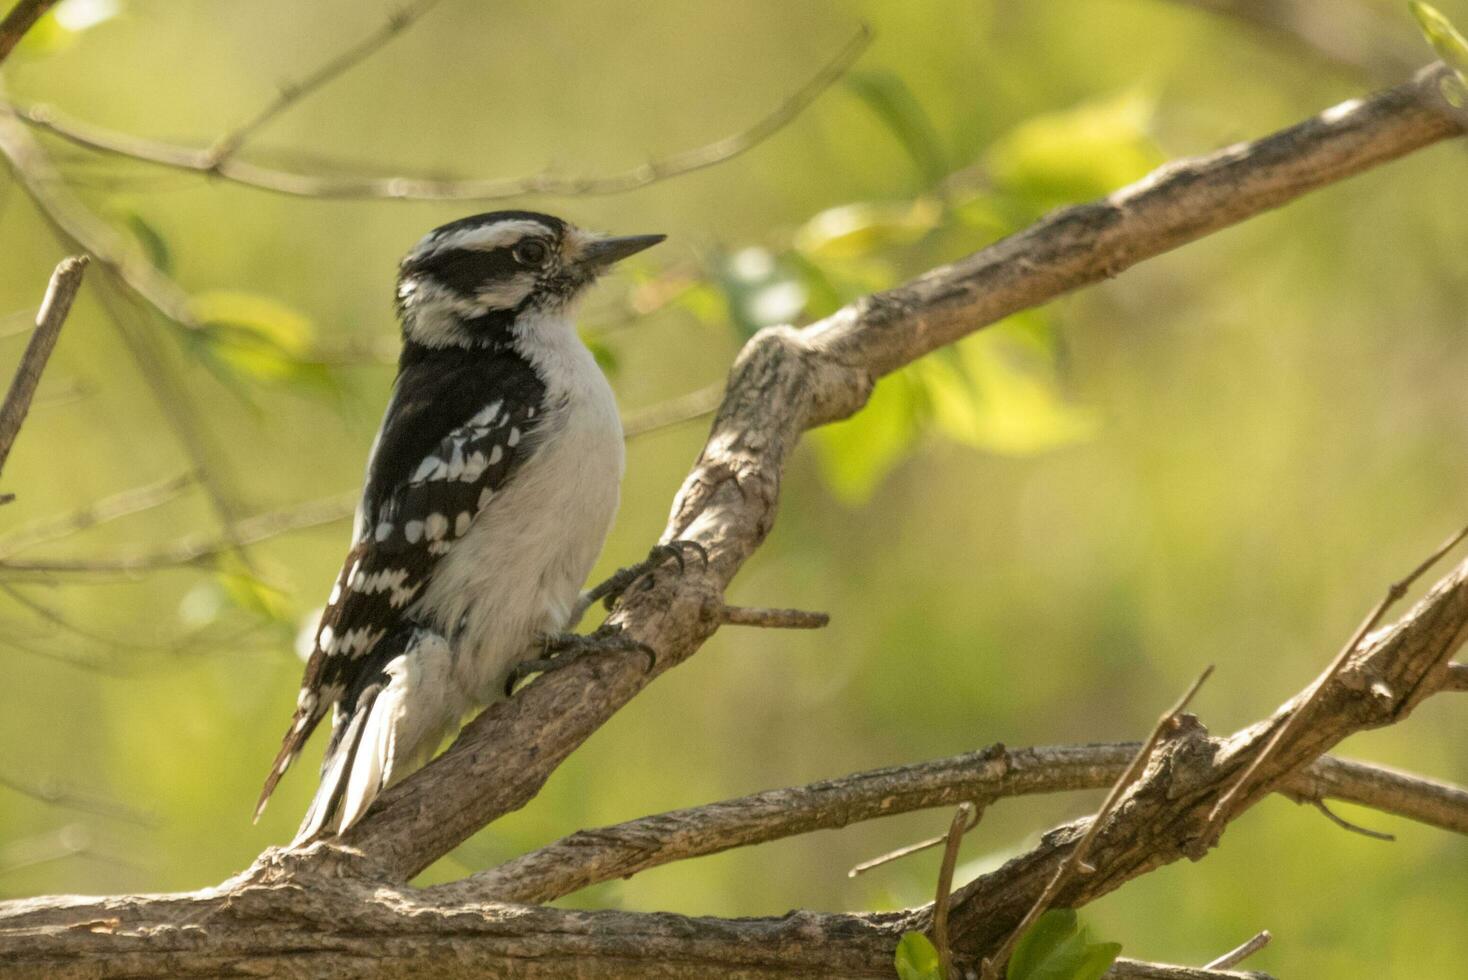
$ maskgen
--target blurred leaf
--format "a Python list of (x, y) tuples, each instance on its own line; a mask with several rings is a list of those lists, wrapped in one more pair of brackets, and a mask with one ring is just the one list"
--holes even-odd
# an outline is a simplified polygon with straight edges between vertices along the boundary
[(257, 576), (242, 570), (220, 570), (215, 573), (215, 578), (231, 604), (260, 618), (294, 627), (293, 610), (287, 594), (265, 582)]
[(283, 383), (329, 391), (335, 391), (335, 382), (328, 368), (310, 357), (314, 331), (312, 323), (300, 313), (269, 297), (236, 291), (214, 291), (191, 297), (191, 311), (202, 327), (186, 338), (211, 367), (223, 368), (243, 379), (258, 382)]
[(912, 159), (924, 188), (931, 187), (943, 179), (948, 171), (937, 129), (919, 101), (901, 77), (889, 71), (859, 71), (848, 73), (844, 82), (887, 127)]
[(715, 266), (716, 282), (726, 297), (730, 320), (742, 336), (747, 337), (766, 326), (794, 322), (804, 310), (807, 296), (805, 288), (799, 276), (767, 250), (759, 247), (746, 247), (717, 262)]
[(924, 383), (937, 428), (953, 440), (982, 450), (1009, 455), (1032, 455), (1068, 446), (1091, 437), (1099, 424), (1094, 411), (1070, 403), (1061, 392), (1048, 339), (1042, 329), (1029, 321), (1044, 319), (1041, 314), (1029, 313), (960, 340), (940, 356), (929, 357), (912, 366)]
[(63, 0), (34, 24), (17, 46), (14, 53), (23, 56), (43, 56), (56, 53), (71, 45), (79, 34), (117, 16), (122, 10), (121, 0)]
[(797, 231), (794, 240), (795, 248), (811, 261), (855, 258), (911, 244), (917, 241), (938, 225), (941, 219), (941, 207), (932, 199), (920, 198), (910, 203), (854, 203), (831, 208), (816, 214)]
[(1006, 969), (1006, 980), (1099, 980), (1114, 962), (1121, 949), (1120, 943), (1091, 943), (1089, 931), (1080, 925), (1075, 911), (1070, 909), (1051, 909), (1043, 914), (1019, 941)]
[[(1408, 5), (1410, 10), (1419, 23), (1423, 32), (1441, 59), (1455, 71), (1461, 84), (1468, 85), (1468, 42), (1448, 19), (1431, 5), (1413, 0)], [(1454, 102), (1454, 106), (1461, 106), (1460, 102)], [(1458, 93), (1461, 98), (1461, 88)]]
[(903, 934), (896, 947), (895, 966), (899, 980), (945, 980), (937, 950), (929, 939), (923, 933), (911, 931)]
[(911, 374), (904, 370), (879, 381), (867, 405), (853, 418), (815, 429), (812, 434), (826, 482), (837, 498), (852, 506), (865, 503), (881, 480), (893, 469), (914, 443), (924, 411), (922, 390)]
[(140, 214), (131, 210), (122, 210), (117, 213), (119, 218), (140, 244), (149, 262), (160, 271), (167, 275), (172, 275), (173, 267), (171, 250), (162, 234)]
[(1155, 106), (1152, 96), (1134, 89), (1101, 101), (1086, 103), (1068, 110), (1037, 116), (1017, 126), (993, 145), (985, 156), (985, 168), (996, 185), (1023, 200), (1034, 211), (1043, 211), (1058, 205), (1097, 197), (1142, 176), (1160, 162), (1162, 157), (1148, 134)]

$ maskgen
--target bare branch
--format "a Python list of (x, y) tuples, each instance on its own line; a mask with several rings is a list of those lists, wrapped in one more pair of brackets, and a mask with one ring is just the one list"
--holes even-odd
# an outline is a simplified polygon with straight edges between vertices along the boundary
[(53, 271), (46, 293), (36, 317), (36, 327), (29, 340), (0, 412), (0, 469), (2, 469), (28, 412), (42, 373), (54, 349), (63, 325), (79, 290), (88, 260), (84, 254), (62, 260)]
[(1050, 906), (1062, 889), (1077, 872), (1092, 874), (1096, 869), (1087, 863), (1086, 859), (1099, 831), (1116, 808), (1124, 793), (1133, 787), (1165, 732), (1176, 728), (1177, 720), (1215, 669), (1210, 665), (1205, 669), (1173, 707), (1161, 715), (1149, 735), (1126, 769), (1114, 784), (1094, 817), (1090, 819), (1086, 830), (1075, 847), (1059, 864), (1049, 883), (991, 957), (986, 958), (983, 963), (984, 980), (997, 980), (1000, 970), (1005, 967), (1016, 945), (1026, 932)]
[(57, 0), (19, 0), (0, 23), (0, 63), (4, 62), (14, 48), (35, 23), (54, 6)]
[(15, 530), (0, 538), (0, 561), (29, 548), (52, 542), (112, 521), (163, 505), (175, 499), (194, 482), (193, 473), (184, 473), (176, 476), (127, 490), (102, 498), (69, 513), (40, 520)]
[(1329, 820), (1344, 830), (1374, 839), (1386, 842), (1393, 842), (1397, 839), (1394, 834), (1372, 830), (1346, 820), (1337, 814), (1322, 800), (1315, 800), (1312, 805)]
[[(1249, 782), (1272, 757), (1275, 750), (1293, 736), (1311, 717), (1319, 696), (1357, 651), (1365, 638), (1378, 625), (1388, 609), (1403, 597), (1411, 585), (1468, 535), (1467, 525), (1446, 540), (1406, 576), (1389, 586), (1386, 594), (1366, 617), (1329, 666), (1318, 678), (1307, 693), (1265, 746), (1219, 800), (1209, 818), (1209, 831), (1220, 826), (1227, 816), (1229, 809), (1245, 790)], [(1321, 805), (1320, 809), (1339, 823), (1343, 823)]]
[(97, 558), (15, 559), (0, 557), (0, 570), (16, 573), (31, 573), (133, 575), (162, 569), (195, 566), (230, 552), (241, 545), (254, 545), (278, 536), (347, 519), (353, 514), (357, 500), (357, 494), (340, 494), (241, 519), (224, 536), (187, 536), (156, 550), (130, 555)]
[(351, 68), (361, 63), (435, 7), (440, 0), (417, 0), (395, 11), (379, 28), (366, 38), (336, 55), (300, 80), (282, 84), (278, 95), (237, 128), (221, 136), (204, 154), (208, 171), (219, 173), (249, 137), (280, 114), (284, 112)]
[(18, 793), (49, 805), (116, 819), (143, 826), (153, 826), (157, 821), (152, 815), (110, 798), (65, 787), (50, 778), (37, 782), (26, 781), (7, 773), (0, 772), (0, 785)]
[(722, 385), (714, 385), (626, 414), (623, 419), (624, 435), (628, 440), (711, 414), (720, 402), (724, 390)]
[[(1011, 797), (1100, 789), (1113, 785), (1140, 751), (1140, 742), (1009, 749), (1001, 745), (940, 760), (864, 772), (793, 788), (772, 790), (715, 803), (648, 816), (617, 825), (583, 830), (464, 880), (431, 888), (431, 893), (457, 899), (544, 903), (604, 881), (625, 879), (654, 867), (807, 833), (925, 809), (975, 802), (980, 813), (998, 800)], [(1323, 756), (1285, 784), (1279, 792), (1300, 803), (1329, 798), (1350, 802), (1468, 836), (1468, 790), (1364, 763)], [(862, 870), (946, 841), (946, 834), (858, 866)]]
[(1270, 975), (1260, 972), (1223, 970), (1144, 962), (1120, 958), (1105, 976), (1113, 980), (1275, 980)]
[(1247, 941), (1229, 952), (1206, 964), (1204, 969), (1215, 970), (1228, 969), (1235, 966), (1265, 947), (1272, 939), (1272, 934), (1267, 930), (1263, 930)]
[(870, 31), (864, 24), (829, 63), (767, 115), (742, 131), (698, 147), (653, 160), (625, 171), (593, 176), (559, 176), (548, 172), (524, 177), (448, 180), (411, 176), (372, 177), (343, 175), (313, 175), (260, 166), (232, 156), (239, 143), (220, 143), (229, 152), (220, 157), (214, 148), (202, 150), (159, 142), (66, 119), (49, 107), (0, 103), (0, 115), (14, 115), (37, 128), (87, 148), (169, 168), (213, 175), (240, 184), (285, 195), (332, 199), (359, 198), (394, 200), (490, 200), (529, 195), (560, 196), (586, 196), (622, 193), (725, 162), (757, 146), (793, 120), (848, 71), (870, 41)]
[(795, 609), (782, 609), (751, 607), (725, 606), (720, 612), (722, 624), (764, 628), (785, 629), (818, 629), (829, 625), (829, 615), (822, 612), (814, 612)]
[(1443, 686), (1444, 691), (1468, 691), (1468, 664), (1460, 663), (1449, 664), (1446, 670)]
[(932, 924), (932, 940), (939, 954), (941, 966), (941, 975), (946, 978), (954, 976), (952, 958), (948, 932), (948, 909), (952, 891), (953, 875), (962, 838), (971, 821), (976, 822), (979, 812), (971, 803), (966, 802), (959, 805), (956, 809), (945, 837), (946, 843), (937, 883)]

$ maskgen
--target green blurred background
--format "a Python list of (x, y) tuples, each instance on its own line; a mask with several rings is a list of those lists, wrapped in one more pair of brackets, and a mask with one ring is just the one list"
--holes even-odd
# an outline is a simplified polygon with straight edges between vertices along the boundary
[[(1194, 708), (1215, 733), (1261, 718), (1318, 671), (1386, 586), (1464, 519), (1468, 162), (1462, 141), (1418, 153), (1009, 322), (884, 382), (867, 414), (809, 439), (792, 461), (775, 533), (734, 585), (731, 601), (829, 610), (833, 624), (820, 634), (726, 630), (602, 729), (525, 809), (488, 828), (424, 875), (425, 882), (461, 876), (576, 829), (759, 790), (981, 747), (1137, 738), (1207, 662), (1219, 668)], [(868, 22), (876, 38), (852, 73), (776, 136), (729, 163), (618, 196), (516, 200), (510, 204), (306, 201), (46, 145), (81, 198), (193, 295), (206, 329), (193, 333), (128, 307), (94, 267), (5, 473), (7, 530), (193, 467), (158, 403), (159, 370), (142, 371), (102, 303), (122, 311), (187, 399), (182, 414), (204, 433), (208, 477), (242, 516), (353, 492), (392, 377), (394, 262), (428, 227), (489, 206), (531, 206), (614, 232), (667, 232), (670, 241), (591, 299), (582, 317), (628, 414), (720, 382), (744, 335), (764, 322), (804, 318), (977, 248), (1062, 203), (1094, 197), (1166, 160), (1263, 134), (1394, 79), (1382, 65), (1432, 59), (1405, 7), (1358, 0), (1289, 4), (1334, 32), (1349, 57), (1190, 3), (1143, 0), (1004, 2), (484, 3), (448, 0), (391, 45), (258, 133), (242, 155), (301, 168), (478, 176), (607, 173), (729, 134), (770, 111)], [(312, 791), (314, 755), (287, 779), (258, 827), (248, 817), (300, 680), (293, 635), (324, 597), (349, 533), (343, 520), (251, 546), (249, 567), (230, 555), (140, 575), (0, 571), (0, 776), (118, 801), (148, 820), (48, 805), (0, 785), (0, 895), (181, 889), (213, 884), (290, 835)], [(1174, 865), (1130, 884), (1084, 913), (1096, 932), (1138, 957), (1199, 964), (1266, 927), (1277, 939), (1248, 965), (1291, 977), (1452, 977), (1468, 958), (1468, 845), (1446, 833), (1342, 805), (1347, 817), (1399, 835), (1393, 845), (1342, 832), (1312, 810), (1274, 798), (1240, 819), (1204, 863)], [(385, 3), (66, 2), (74, 29), (46, 24), (5, 66), (9, 96), (130, 132), (202, 146), (310, 68), (383, 22)], [(672, 866), (573, 896), (567, 904), (729, 915), (900, 907), (930, 898), (935, 852), (848, 880), (850, 865), (946, 827), (946, 811), (890, 819)], [(598, 573), (645, 554), (707, 429), (701, 419), (632, 440), (622, 510)], [(65, 252), (8, 172), (0, 180), (0, 344), (13, 364), (51, 265)], [(220, 536), (207, 490), (195, 483), (165, 505), (4, 559), (107, 559)], [(1439, 699), (1396, 728), (1351, 741), (1344, 753), (1463, 783), (1468, 761), (1462, 705)], [(1075, 794), (996, 804), (964, 846), (965, 881), (1098, 801)], [(1468, 1), (1442, 0), (1444, 14), (1468, 23)]]

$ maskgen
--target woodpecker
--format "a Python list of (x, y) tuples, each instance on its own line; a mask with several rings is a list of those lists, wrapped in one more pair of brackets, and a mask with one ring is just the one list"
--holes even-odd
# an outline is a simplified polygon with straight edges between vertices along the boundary
[(602, 236), (551, 216), (527, 211), (500, 211), (463, 218), (429, 232), (400, 262), (395, 300), (402, 327), (402, 351), (392, 393), (370, 454), (350, 548), (319, 620), (293, 719), (259, 797), (257, 820), (274, 788), (329, 709), (334, 717), (318, 788), (295, 842), (343, 831), (359, 819), (383, 788), (424, 762), (469, 711), (490, 703), (529, 670), (550, 669), (588, 650), (634, 646), (605, 630), (587, 637), (567, 633), (596, 598), (609, 598), (670, 555), (667, 546), (588, 593), (581, 592), (617, 510), (624, 460), (623, 435), (612, 390), (572, 322), (576, 301), (609, 265), (663, 241), (664, 235)]

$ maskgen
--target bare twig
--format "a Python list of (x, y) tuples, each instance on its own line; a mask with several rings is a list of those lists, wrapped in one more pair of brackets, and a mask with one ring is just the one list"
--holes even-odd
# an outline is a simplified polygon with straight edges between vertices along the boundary
[(1270, 975), (1263, 972), (1222, 970), (1141, 961), (1119, 958), (1105, 976), (1109, 980), (1276, 980)]
[(58, 0), (19, 0), (0, 23), (0, 62), (4, 62), (16, 45), (38, 20), (55, 4)]
[(939, 872), (932, 919), (932, 939), (940, 957), (941, 975), (948, 980), (955, 980), (948, 931), (948, 912), (952, 889), (953, 876), (962, 837), (977, 814), (975, 807), (970, 803), (966, 802), (957, 806), (946, 835), (946, 844)]
[[(87, 148), (176, 169), (210, 174), (237, 183), (281, 194), (319, 198), (362, 198), (404, 200), (489, 200), (528, 195), (583, 196), (621, 193), (725, 162), (759, 145), (802, 113), (816, 98), (846, 73), (870, 41), (870, 31), (864, 24), (836, 56), (771, 112), (746, 129), (702, 146), (649, 161), (629, 170), (594, 176), (558, 176), (548, 172), (525, 177), (451, 180), (407, 176), (375, 177), (313, 175), (260, 166), (229, 155), (217, 159), (214, 148), (202, 150), (159, 142), (64, 119), (47, 106), (0, 105), (33, 126)], [(238, 147), (226, 145), (231, 154)]]
[(1447, 666), (1442, 687), (1443, 691), (1468, 691), (1468, 663), (1454, 663)]
[[(848, 877), (854, 878), (861, 874), (901, 859), (947, 843), (950, 836), (946, 833), (935, 837), (929, 838), (888, 852), (877, 857), (853, 866), (848, 872)], [(973, 804), (974, 808), (973, 816), (965, 831), (972, 830), (982, 818), (987, 801), (982, 804)]]
[(194, 482), (193, 473), (184, 473), (170, 478), (120, 492), (100, 499), (69, 513), (40, 520), (20, 528), (0, 538), (0, 561), (35, 546), (52, 542), (123, 517), (161, 506), (175, 499)]
[(1306, 695), (1285, 718), (1263, 750), (1257, 755), (1220, 798), (1210, 814), (1205, 836), (1215, 834), (1226, 820), (1231, 808), (1264, 763), (1272, 757), (1276, 749), (1311, 717), (1318, 696), (1358, 649), (1362, 641), (1381, 621), (1388, 609), (1404, 596), (1411, 585), (1468, 535), (1467, 525), (1446, 540), (1403, 578), (1390, 586), (1385, 594), (1338, 653), (1327, 669), (1315, 681)]
[(1337, 814), (1322, 800), (1315, 800), (1312, 805), (1330, 821), (1345, 830), (1378, 840), (1389, 842), (1393, 842), (1397, 839), (1393, 834), (1373, 830), (1353, 823), (1344, 819)]
[(1058, 866), (1050, 882), (1024, 916), (983, 965), (984, 980), (996, 980), (1018, 941), (1049, 907), (1055, 897), (1076, 872), (1093, 873), (1095, 869), (1088, 864), (1086, 859), (1098, 832), (1125, 793), (1138, 779), (1156, 747), (1215, 669), (1210, 664), (1200, 675), (1173, 707), (1160, 716), (1156, 724), (1127, 768), (1114, 784), (1095, 816), (1090, 819), (1086, 831), (1069, 855)]
[(42, 374), (58, 339), (59, 334), (79, 290), (88, 260), (84, 254), (62, 260), (53, 271), (46, 293), (36, 317), (36, 327), (27, 345), (0, 412), (0, 469), (4, 465), (24, 421)]
[(109, 798), (65, 787), (49, 777), (39, 782), (30, 782), (0, 771), (0, 785), (20, 794), (49, 805), (116, 819), (143, 826), (156, 825), (156, 818), (150, 814)]
[(829, 615), (825, 613), (791, 609), (730, 606), (725, 605), (720, 613), (721, 621), (727, 625), (782, 629), (818, 629), (829, 625)]
[(1267, 946), (1272, 939), (1272, 934), (1267, 930), (1263, 930), (1241, 945), (1206, 964), (1203, 969), (1214, 970), (1225, 970), (1237, 965)]
[(232, 533), (217, 537), (192, 536), (183, 538), (161, 548), (132, 555), (93, 558), (19, 559), (0, 558), (0, 569), (15, 573), (84, 573), (110, 575), (132, 575), (163, 569), (200, 565), (229, 552), (241, 545), (254, 545), (281, 535), (336, 522), (351, 517), (356, 505), (357, 494), (343, 494), (320, 499), (241, 519), (232, 527)]
[(626, 439), (631, 439), (657, 431), (711, 414), (718, 405), (724, 390), (722, 385), (714, 385), (628, 413), (623, 417), (623, 428)]
[(417, 0), (403, 6), (386, 19), (380, 27), (367, 37), (329, 59), (302, 79), (282, 84), (276, 97), (266, 104), (245, 122), (219, 138), (204, 154), (205, 169), (218, 174), (249, 137), (276, 117), (342, 74), (365, 60), (435, 7), (440, 0)]

